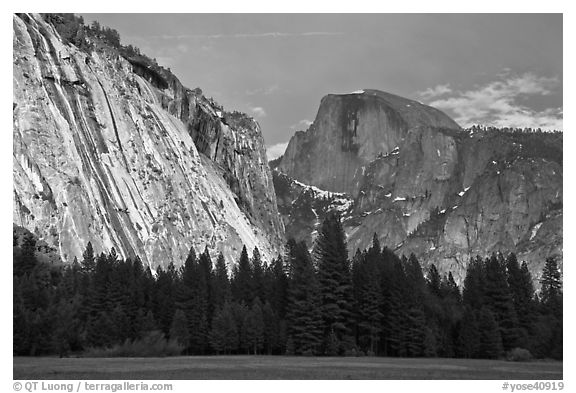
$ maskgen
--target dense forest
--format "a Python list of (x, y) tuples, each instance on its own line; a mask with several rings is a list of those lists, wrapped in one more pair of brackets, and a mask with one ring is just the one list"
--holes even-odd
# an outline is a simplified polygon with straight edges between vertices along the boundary
[(252, 354), (354, 356), (445, 357), (528, 359), (532, 357), (562, 359), (562, 285), (559, 269), (554, 259), (548, 258), (540, 280), (541, 290), (536, 294), (526, 263), (520, 264), (514, 255), (495, 254), (484, 259), (477, 257), (471, 262), (461, 291), (450, 273), (442, 277), (433, 264), (424, 271), (414, 255), (399, 257), (386, 247), (381, 247), (376, 237), (368, 250), (358, 251), (350, 262), (338, 213), (330, 213), (321, 226), (312, 253), (304, 242), (288, 241), (285, 254), (267, 263), (255, 248), (251, 254), (244, 248), (230, 272), (222, 254), (213, 259), (206, 249), (198, 256), (193, 248), (180, 268), (171, 263), (165, 268), (157, 267), (155, 273), (136, 259), (121, 260), (114, 250), (96, 255), (89, 242), (80, 261), (58, 266), (40, 262), (35, 255), (36, 241), (32, 234), (13, 237), (14, 291), (13, 301), (14, 355), (149, 356), (212, 354)]

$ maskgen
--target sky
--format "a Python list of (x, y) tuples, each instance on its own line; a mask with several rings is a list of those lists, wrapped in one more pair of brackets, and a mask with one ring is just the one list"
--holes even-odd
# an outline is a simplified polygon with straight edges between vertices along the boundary
[(173, 72), (188, 88), (200, 87), (206, 96), (212, 97), (227, 110), (239, 110), (253, 116), (260, 124), (268, 150), (268, 158), (272, 159), (282, 154), (291, 136), (298, 130), (305, 130), (315, 117), (321, 98), (329, 93), (345, 93), (363, 89), (378, 89), (421, 101), (444, 111), (464, 127), (474, 124), (552, 129), (562, 129), (563, 104), (562, 97), (563, 70), (562, 33), (562, 14), (82, 14), (87, 22), (94, 20), (119, 31), (123, 44), (132, 44)]

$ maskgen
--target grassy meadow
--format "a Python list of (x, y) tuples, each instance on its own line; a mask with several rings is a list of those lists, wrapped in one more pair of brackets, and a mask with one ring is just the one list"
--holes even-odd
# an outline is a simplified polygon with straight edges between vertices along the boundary
[(385, 358), (367, 357), (355, 358), (333, 357), (232, 356), (193, 356), (187, 357), (146, 358), (68, 358), (46, 357), (13, 357), (13, 378), (19, 380), (68, 379), (122, 379), (145, 380), (163, 379), (170, 380), (228, 379), (388, 379), (507, 379), (554, 380), (563, 378), (563, 363), (556, 361), (511, 362), (496, 360), (420, 358)]

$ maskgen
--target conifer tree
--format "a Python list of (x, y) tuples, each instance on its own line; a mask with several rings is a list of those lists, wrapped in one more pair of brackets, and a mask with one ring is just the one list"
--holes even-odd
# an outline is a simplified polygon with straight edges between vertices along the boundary
[(192, 247), (182, 269), (182, 278), (177, 295), (177, 308), (182, 310), (186, 315), (188, 322), (188, 328), (190, 339), (188, 348), (191, 353), (196, 354), (204, 354), (207, 348), (208, 324), (208, 284), (205, 273), (200, 267), (193, 248)]
[(210, 335), (210, 342), (212, 347), (218, 354), (222, 353), (229, 354), (239, 346), (239, 337), (237, 324), (234, 317), (231, 305), (226, 301), (223, 306), (215, 312), (212, 323), (212, 327)]
[(213, 314), (215, 310), (215, 306), (213, 298), (212, 287), (211, 283), (213, 282), (213, 266), (211, 258), (207, 247), (206, 245), (204, 252), (200, 255), (199, 260), (198, 266), (199, 270), (199, 274), (203, 276), (201, 281), (205, 287), (201, 289), (202, 293), (205, 298), (207, 308), (205, 317), (208, 324), (212, 319)]
[(500, 330), (493, 314), (488, 307), (483, 307), (480, 311), (478, 323), (479, 333), (479, 350), (478, 355), (480, 358), (491, 359), (496, 359), (500, 357), (503, 352), (502, 339), (500, 334)]
[(252, 281), (252, 285), (253, 297), (263, 299), (266, 297), (265, 288), (265, 279), (264, 275), (265, 271), (265, 267), (262, 261), (260, 253), (256, 246), (253, 251), (253, 255), (251, 261)]
[(547, 344), (549, 348), (548, 352), (550, 356), (556, 359), (563, 359), (563, 310), (562, 306), (563, 302), (561, 274), (556, 261), (554, 257), (548, 257), (546, 261), (540, 281), (541, 285), (541, 312), (549, 318), (548, 322), (551, 332), (551, 337)]
[(24, 274), (30, 274), (35, 267), (38, 263), (35, 253), (36, 249), (36, 240), (34, 236), (30, 232), (26, 232), (24, 235), (21, 247), (20, 248), (19, 258), (15, 258), (13, 261), (14, 267), (13, 266), (14, 272), (18, 277)]
[(499, 326), (503, 347), (507, 351), (513, 348), (517, 345), (518, 335), (518, 323), (513, 301), (512, 294), (507, 281), (505, 263), (502, 257), (494, 254), (485, 262), (485, 268), (486, 276), (484, 292), (486, 301), (485, 306), (490, 309)]
[(264, 327), (263, 333), (264, 343), (264, 349), (266, 354), (271, 355), (272, 353), (280, 350), (280, 326), (278, 317), (274, 310), (269, 301), (266, 301), (262, 308), (262, 312)]
[(430, 292), (437, 297), (441, 297), (440, 291), (441, 279), (440, 275), (435, 265), (436, 264), (431, 264), (428, 269), (427, 282), (427, 286)]
[(542, 305), (556, 315), (560, 315), (562, 300), (562, 286), (561, 275), (555, 258), (549, 256), (546, 261), (540, 281), (541, 285), (541, 296), (540, 296)]
[(292, 238), (287, 245), (289, 257), (289, 282), (287, 312), (288, 334), (290, 345), (286, 348), (295, 354), (314, 354), (318, 353), (322, 335), (322, 321), (320, 313), (319, 294), (318, 285), (313, 265), (305, 243), (296, 243)]
[(262, 351), (264, 344), (264, 339), (265, 327), (261, 301), (258, 296), (254, 301), (249, 311), (246, 315), (243, 325), (244, 333), (244, 343), (246, 349), (256, 355)]
[(518, 318), (519, 328), (519, 340), (518, 345), (524, 348), (529, 346), (531, 340), (529, 336), (530, 326), (534, 318), (535, 307), (534, 298), (534, 289), (531, 275), (525, 262), (520, 266), (514, 253), (510, 253), (506, 261), (507, 280), (511, 291), (515, 311)]
[(316, 242), (315, 255), (318, 271), (318, 279), (321, 303), (321, 313), (323, 321), (323, 328), (325, 343), (332, 331), (341, 345), (341, 351), (345, 350), (344, 346), (350, 346), (351, 336), (350, 323), (351, 319), (352, 295), (351, 277), (344, 232), (342, 228), (338, 211), (328, 213), (321, 226)]
[(83, 273), (84, 272), (90, 273), (94, 272), (96, 264), (93, 247), (90, 241), (89, 241), (83, 254), (81, 264)]
[(475, 358), (479, 356), (480, 352), (480, 329), (478, 319), (478, 312), (469, 307), (467, 307), (462, 319), (460, 323), (457, 342), (457, 353), (460, 357), (467, 358)]
[(358, 253), (354, 260), (353, 267), (354, 301), (358, 328), (358, 341), (361, 348), (367, 352), (374, 354), (376, 352), (381, 330), (382, 318), (381, 310), (382, 304), (382, 292), (380, 286), (380, 279), (378, 269), (378, 265), (380, 257), (380, 250), (378, 239), (374, 236), (372, 247), (365, 253)]
[(224, 303), (231, 301), (231, 295), (230, 282), (227, 268), (225, 260), (223, 254), (219, 253), (216, 264), (216, 266), (212, 282), (212, 290), (215, 310), (223, 307)]
[(180, 292), (180, 275), (171, 261), (165, 270), (158, 266), (156, 272), (156, 279), (153, 285), (152, 294), (153, 292), (152, 309), (154, 317), (158, 324), (160, 329), (165, 335), (169, 335), (169, 333), (176, 307), (176, 298), (181, 294), (176, 291)]
[(188, 346), (190, 339), (190, 334), (188, 328), (188, 322), (184, 311), (179, 309), (175, 313), (172, 322), (170, 330), (170, 339), (175, 340), (184, 347)]
[(286, 315), (286, 306), (288, 298), (288, 279), (284, 262), (280, 255), (275, 259), (273, 260), (270, 269), (272, 276), (272, 289), (270, 292), (270, 302), (273, 309), (277, 314), (279, 319), (284, 319)]
[(484, 303), (484, 290), (486, 278), (485, 275), (484, 262), (478, 255), (475, 259), (471, 259), (468, 265), (464, 282), (463, 299), (464, 304), (479, 310)]
[(232, 280), (232, 290), (233, 298), (238, 301), (243, 302), (247, 305), (251, 304), (254, 298), (253, 283), (253, 274), (249, 257), (245, 245), (242, 250), (238, 264), (237, 264), (235, 273)]

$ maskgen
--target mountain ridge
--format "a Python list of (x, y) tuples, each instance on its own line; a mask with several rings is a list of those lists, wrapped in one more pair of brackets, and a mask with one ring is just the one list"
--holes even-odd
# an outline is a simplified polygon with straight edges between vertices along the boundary
[[(437, 110), (425, 109), (425, 117), (415, 102), (392, 94), (367, 89), (362, 91), (341, 95), (328, 95), (322, 98), (316, 119), (308, 130), (296, 133), (289, 142), (287, 153), (272, 163), (277, 196), (288, 235), (313, 245), (314, 220), (322, 219), (328, 204), (311, 197), (290, 183), (294, 180), (332, 193), (344, 193), (354, 202), (342, 218), (348, 237), (350, 254), (369, 247), (375, 232), (382, 244), (407, 255), (414, 252), (421, 260), (436, 264), (443, 272), (452, 271), (460, 283), (468, 261), (477, 254), (488, 255), (493, 252), (517, 252), (519, 257), (527, 260), (533, 273), (539, 273), (547, 255), (562, 259), (562, 134), (476, 127), (464, 130)], [(350, 134), (358, 145), (352, 152), (340, 139)], [(388, 108), (383, 110), (369, 102), (372, 95), (385, 101)], [(340, 122), (341, 117), (350, 118), (349, 112), (362, 114), (350, 122)], [(351, 96), (364, 97), (360, 100), (347, 101)], [(308, 167), (322, 169), (306, 171)]]

